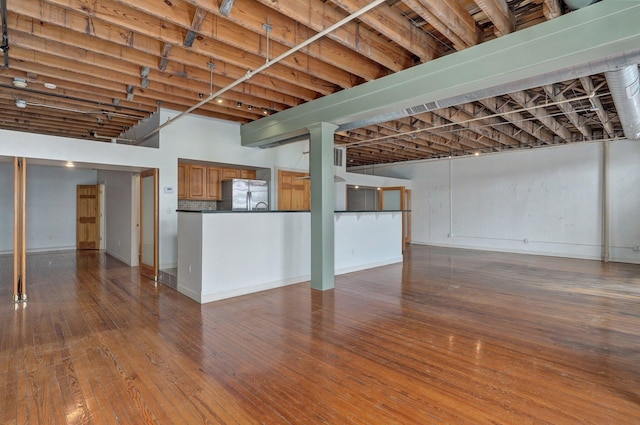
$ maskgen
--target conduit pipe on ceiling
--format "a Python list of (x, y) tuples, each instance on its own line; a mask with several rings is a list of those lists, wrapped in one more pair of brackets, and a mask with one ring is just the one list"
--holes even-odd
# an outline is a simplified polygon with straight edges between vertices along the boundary
[(157, 133), (162, 129), (187, 115), (216, 98), (261, 72), (289, 56), (321, 38), (376, 7), (387, 0), (374, 0), (373, 2), (346, 17), (312, 37), (290, 49), (272, 60), (268, 61), (263, 65), (253, 71), (249, 70), (246, 74), (215, 93), (210, 94), (207, 98), (177, 115), (176, 117), (168, 119), (164, 124), (162, 124), (152, 131), (143, 136), (138, 140), (138, 144)]
[[(632, 140), (640, 140), (640, 85), (638, 69), (638, 65), (632, 65), (616, 70), (605, 72), (605, 76), (626, 138)], [(572, 10), (576, 10), (587, 6), (599, 0), (564, 0), (565, 4)]]

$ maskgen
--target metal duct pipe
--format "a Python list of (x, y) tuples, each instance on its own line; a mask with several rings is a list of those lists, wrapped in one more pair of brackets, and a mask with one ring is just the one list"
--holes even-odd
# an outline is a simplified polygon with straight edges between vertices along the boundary
[(599, 0), (564, 0), (565, 4), (572, 10), (576, 10), (594, 3)]
[(614, 71), (610, 71), (605, 73), (606, 80), (622, 125), (624, 133), (627, 139), (636, 140), (640, 140), (640, 85), (638, 67), (637, 65), (633, 65)]
[[(622, 125), (624, 134), (627, 139), (636, 140), (640, 140), (640, 86), (638, 69), (638, 65), (631, 65), (617, 70), (604, 72), (620, 121)], [(564, 0), (565, 4), (572, 10), (576, 10), (587, 6), (599, 0)]]

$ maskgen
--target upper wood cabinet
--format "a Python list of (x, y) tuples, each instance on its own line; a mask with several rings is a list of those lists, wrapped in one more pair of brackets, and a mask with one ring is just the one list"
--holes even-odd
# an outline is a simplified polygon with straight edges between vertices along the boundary
[(240, 172), (240, 178), (245, 179), (256, 179), (256, 171), (254, 170), (246, 170), (242, 169), (244, 170), (239, 170)]
[(221, 200), (221, 179), (220, 177), (221, 173), (221, 169), (216, 167), (206, 167), (206, 199), (211, 200)]
[(222, 168), (222, 180), (225, 180), (237, 178), (241, 178), (241, 170), (237, 169), (226, 168)]
[(249, 170), (217, 167), (198, 164), (179, 163), (178, 166), (178, 199), (203, 200), (221, 200), (221, 181), (235, 178), (256, 179), (256, 170)]
[(206, 199), (206, 169), (207, 167), (202, 165), (190, 164), (189, 167), (188, 179), (189, 183), (188, 188), (188, 199)]
[(178, 164), (178, 199), (185, 199), (187, 196), (187, 183), (188, 179), (187, 174), (188, 166), (185, 164)]

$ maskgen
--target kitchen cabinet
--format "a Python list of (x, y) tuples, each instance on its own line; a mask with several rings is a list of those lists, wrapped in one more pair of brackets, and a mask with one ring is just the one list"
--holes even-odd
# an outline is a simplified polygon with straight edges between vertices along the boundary
[(198, 164), (179, 163), (178, 166), (178, 199), (199, 200), (221, 200), (221, 181), (235, 178), (256, 179), (256, 170), (249, 170), (217, 167)]
[(206, 167), (206, 199), (211, 200), (221, 200), (221, 169), (216, 167)]
[(178, 164), (178, 199), (185, 199), (187, 196), (187, 181), (188, 179), (187, 174), (187, 170), (188, 166), (185, 164)]
[(245, 179), (256, 179), (256, 171), (254, 170), (246, 170), (242, 169), (244, 170), (240, 170), (240, 178)]
[(222, 168), (222, 180), (226, 180), (230, 179), (241, 178), (240, 176), (241, 174), (241, 170), (237, 169), (226, 168)]
[(207, 183), (206, 178), (206, 166), (193, 164), (189, 164), (188, 181), (189, 181), (188, 190), (188, 199), (192, 199), (197, 200), (206, 199), (206, 191), (205, 193)]

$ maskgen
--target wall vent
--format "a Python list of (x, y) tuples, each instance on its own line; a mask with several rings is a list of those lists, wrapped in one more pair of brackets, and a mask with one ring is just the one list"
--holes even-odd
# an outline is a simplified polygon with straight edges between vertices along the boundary
[(339, 148), (334, 148), (334, 166), (342, 167), (343, 163), (343, 149)]
[(437, 102), (433, 101), (435, 102), (431, 102), (424, 104), (408, 108), (405, 109), (405, 112), (409, 115), (413, 115), (427, 112), (435, 110), (440, 108)]

